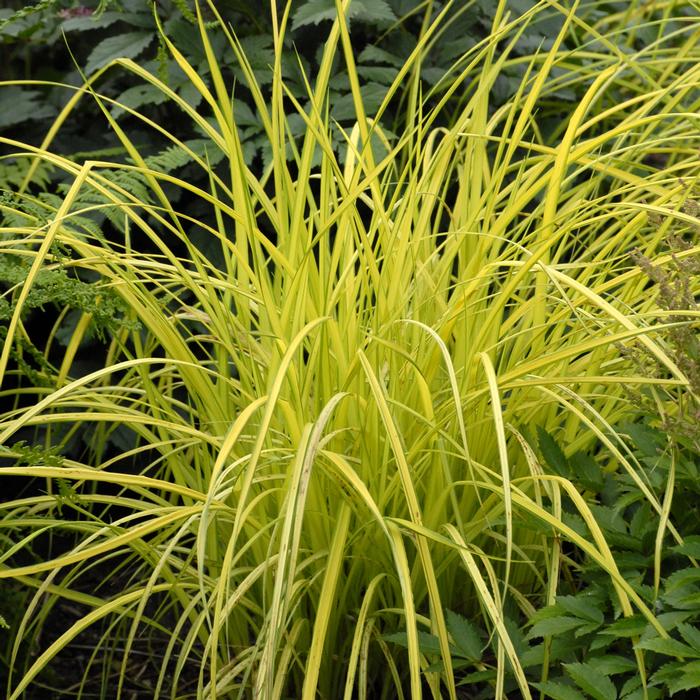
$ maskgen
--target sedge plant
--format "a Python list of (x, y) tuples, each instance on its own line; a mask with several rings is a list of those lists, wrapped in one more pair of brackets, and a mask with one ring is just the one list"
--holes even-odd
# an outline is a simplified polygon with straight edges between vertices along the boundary
[[(682, 207), (698, 175), (699, 22), (688, 16), (671, 32), (641, 4), (630, 5), (656, 38), (640, 49), (619, 48), (628, 13), (599, 27), (575, 1), (568, 9), (548, 0), (515, 17), (501, 1), (490, 34), (455, 63), (438, 106), (425, 110), (420, 81), (421, 58), (439, 38), (441, 15), (432, 18), (376, 114), (366, 113), (346, 18), (349, 2), (339, 0), (318, 75), (307, 78), (308, 102), (301, 105), (286, 88), (282, 63), (276, 60), (269, 94), (262, 89), (233, 31), (225, 26), (230, 56), (239, 63), (273, 154), (257, 171), (245, 166), (235, 87), (226, 83), (205, 22), (198, 20), (212, 84), (207, 86), (165, 33), (163, 42), (202, 100), (196, 108), (130, 59), (116, 59), (77, 89), (39, 147), (3, 137), (3, 145), (29, 164), (25, 184), (3, 200), (2, 256), (24, 272), (4, 293), (7, 320), (0, 362), (5, 410), (0, 417), (1, 478), (36, 485), (0, 504), (3, 547), (0, 578), (32, 593), (13, 635), (7, 698), (20, 699), (77, 640), (93, 635), (77, 697), (87, 697), (97, 682), (110, 697), (127, 697), (146, 647), (152, 655), (146, 695), (177, 698), (458, 698), (454, 619), (469, 619), (483, 632), (471, 663), (499, 699), (512, 686), (528, 699), (549, 669), (525, 676), (505, 613), (532, 614), (534, 595), (552, 603), (557, 593), (562, 544), (565, 540), (608, 574), (623, 616), (641, 614), (662, 637), (667, 633), (630, 582), (624, 580), (580, 486), (543, 466), (531, 436), (539, 425), (569, 451), (599, 447), (601, 468), (627, 470), (673, 540), (681, 538), (614, 427), (631, 409), (627, 387), (662, 384), (687, 388), (687, 379), (656, 333), (675, 321), (654, 314), (644, 275), (628, 257), (633, 248), (662, 265), (663, 232), (648, 223), (651, 215), (698, 224)], [(75, 160), (52, 149), (55, 136), (84, 100), (95, 100), (122, 147), (122, 159)], [(106, 71), (131, 71), (177, 106), (198, 138), (184, 141), (163, 124), (97, 93)], [(49, 273), (89, 285), (93, 296), (65, 302), (41, 341), (34, 340), (26, 316)], [(350, 77), (357, 122), (334, 151), (327, 94), (335, 61), (342, 61)], [(561, 16), (552, 46), (525, 59), (509, 55), (523, 31), (543, 11)], [(98, 368), (80, 372), (77, 358), (104, 303), (111, 312)], [(32, 174), (43, 166), (64, 174), (68, 183), (55, 198), (32, 195)], [(42, 647), (39, 632), (61, 602), (85, 611)], [(619, 347), (639, 345), (666, 369), (662, 380), (641, 376)], [(497, 110), (490, 103), (495, 80), (516, 64), (526, 68), (514, 94)], [(407, 127), (391, 137), (381, 128), (381, 113), (397, 98), (408, 107)], [(148, 154), (158, 150), (204, 173), (196, 185)], [(579, 91), (566, 115), (542, 120), (562, 85)], [(269, 6), (278, 58), (290, 13)], [(150, 151), (128, 134), (134, 123), (151, 134)], [(56, 352), (67, 318), (74, 319), (64, 353)], [(303, 119), (303, 138), (291, 137), (290, 115)], [(645, 678), (644, 654), (629, 645), (641, 678)], [(106, 234), (90, 223), (96, 212), (114, 229)], [(445, 125), (438, 118), (455, 100), (461, 106)], [(21, 656), (25, 639), (40, 640), (32, 656)], [(565, 512), (576, 512), (587, 533), (573, 527)], [(679, 255), (698, 254), (694, 243)]]

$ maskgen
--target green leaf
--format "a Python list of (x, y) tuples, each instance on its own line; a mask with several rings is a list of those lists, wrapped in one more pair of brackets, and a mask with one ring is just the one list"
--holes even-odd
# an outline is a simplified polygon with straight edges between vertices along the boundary
[[(374, 25), (385, 25), (396, 20), (396, 16), (386, 0), (354, 0), (348, 8), (347, 17), (350, 21), (355, 20)], [(292, 24), (292, 31), (306, 25), (315, 24), (329, 20), (335, 20), (337, 15), (335, 4), (335, 0), (309, 0), (295, 12)]]
[(36, 120), (54, 117), (57, 111), (52, 105), (48, 104), (41, 92), (33, 90), (27, 90), (14, 86), (0, 88), (0, 129), (20, 124), (28, 120)]
[(696, 535), (684, 537), (684, 543), (682, 544), (671, 547), (671, 550), (679, 554), (681, 554), (695, 558), (700, 558), (700, 536)]
[(495, 678), (496, 673), (495, 670), (485, 670), (483, 671), (478, 671), (468, 674), (461, 678), (457, 684), (458, 686), (467, 685), (491, 681)]
[(665, 613), (661, 613), (657, 615), (657, 620), (667, 632), (674, 629), (682, 622), (686, 621), (690, 617), (692, 613), (688, 611), (672, 611)]
[(661, 689), (657, 688), (644, 688), (640, 687), (625, 696), (625, 700), (660, 700), (664, 694), (663, 694)]
[(645, 424), (635, 423), (637, 424), (625, 424), (623, 427), (624, 432), (629, 436), (637, 449), (646, 456), (651, 457), (658, 457), (660, 448), (665, 442), (664, 435), (657, 430)]
[(164, 92), (153, 85), (149, 84), (142, 84), (133, 86), (123, 91), (115, 100), (120, 104), (112, 106), (112, 115), (116, 117), (124, 113), (120, 105), (136, 110), (140, 107), (151, 104), (160, 104), (166, 101), (168, 98)]
[(602, 610), (593, 603), (581, 596), (559, 596), (556, 601), (557, 605), (561, 607), (565, 612), (595, 623), (602, 624), (604, 620), (604, 615)]
[(564, 665), (565, 670), (574, 681), (583, 691), (596, 700), (615, 700), (617, 697), (617, 692), (614, 685), (607, 676), (602, 673), (595, 663), (572, 663)]
[(629, 637), (640, 636), (643, 632), (648, 624), (646, 619), (639, 614), (629, 617), (623, 618), (607, 626), (598, 633), (601, 635), (607, 635), (615, 637)]
[[(663, 679), (666, 683), (671, 695), (683, 690), (694, 690), (700, 687), (700, 661), (694, 661), (688, 664), (668, 664), (669, 669), (664, 668)], [(657, 681), (661, 674), (654, 675), (654, 681)]]
[(242, 100), (236, 100), (233, 105), (234, 109), (234, 116), (237, 126), (254, 126), (259, 127), (260, 123), (260, 119), (255, 115), (250, 107)]
[(692, 567), (680, 570), (669, 575), (666, 580), (665, 593), (667, 593), (681, 587), (691, 584), (696, 584), (700, 579), (700, 569)]
[(462, 656), (468, 659), (480, 660), (482, 656), (482, 642), (478, 630), (474, 624), (462, 616), (452, 611), (447, 610), (446, 617), (447, 628), (454, 641), (458, 655)]
[(633, 659), (617, 655), (604, 655), (590, 660), (590, 664), (601, 674), (607, 676), (636, 671), (637, 665)]
[(590, 533), (586, 524), (582, 517), (576, 513), (564, 512), (562, 519), (565, 525), (575, 531), (579, 535), (583, 537), (590, 537)]
[(571, 469), (577, 480), (581, 482), (586, 487), (595, 490), (601, 488), (604, 482), (604, 474), (597, 462), (588, 454), (579, 451), (570, 457), (569, 461)]
[[(256, 80), (260, 86), (269, 85), (273, 79), (272, 67), (275, 61), (272, 36), (270, 35), (253, 35), (241, 39), (241, 46), (245, 54), (249, 59), (251, 68)], [(234, 71), (244, 85), (245, 79), (243, 74), (237, 66)]]
[(520, 656), (519, 660), (523, 668), (527, 668), (532, 666), (541, 665), (543, 661), (545, 648), (543, 643), (539, 643), (534, 645), (529, 646), (525, 652)]
[(118, 58), (135, 58), (143, 52), (154, 39), (155, 34), (152, 32), (136, 31), (109, 37), (97, 44), (88, 58), (84, 71), (88, 76), (111, 61)]
[(637, 643), (636, 647), (639, 648), (670, 656), (679, 657), (689, 657), (700, 658), (700, 650), (695, 650), (691, 647), (675, 639), (663, 639), (659, 637), (643, 640)]
[(446, 73), (444, 68), (435, 66), (426, 66), (421, 68), (421, 76), (428, 87), (434, 87), (438, 85), (442, 79), (446, 77)]
[(118, 21), (124, 21), (126, 15), (122, 12), (103, 12), (98, 15), (93, 14), (82, 16), (71, 17), (63, 21), (60, 26), (62, 30), (66, 32), (75, 31), (82, 31), (105, 28), (113, 24)]
[[(425, 654), (439, 654), (441, 653), (439, 640), (437, 636), (424, 632), (419, 631), (418, 635), (420, 651)], [(399, 645), (408, 649), (407, 633), (403, 632), (389, 634), (384, 636), (385, 640)]]
[(202, 92), (193, 84), (189, 81), (184, 81), (176, 87), (176, 91), (179, 96), (185, 100), (185, 101), (190, 107), (195, 108), (199, 105), (203, 98)]
[(688, 671), (688, 669), (684, 669), (681, 677), (668, 683), (668, 688), (672, 696), (677, 692), (688, 690), (697, 690), (700, 686), (700, 670), (696, 669)]
[(685, 623), (678, 624), (678, 631), (686, 642), (697, 651), (700, 651), (700, 630), (695, 626)]
[(292, 25), (293, 31), (303, 26), (311, 24), (318, 24), (324, 21), (331, 20), (335, 20), (337, 13), (334, 0), (311, 0), (300, 7), (294, 14)]
[(619, 694), (620, 698), (624, 698), (629, 696), (636, 691), (641, 688), (642, 683), (638, 673), (625, 681), (621, 689)]
[(532, 686), (544, 693), (546, 697), (555, 700), (586, 700), (585, 696), (577, 690), (573, 686), (554, 681), (546, 681), (541, 683), (533, 683)]
[(537, 431), (540, 450), (546, 462), (554, 471), (558, 475), (567, 477), (571, 475), (571, 469), (567, 459), (558, 444), (548, 432), (538, 425)]
[(397, 56), (385, 50), (373, 45), (368, 45), (360, 54), (358, 58), (360, 63), (381, 63), (400, 68), (404, 65), (405, 59), (399, 56)]
[(565, 632), (577, 628), (583, 624), (581, 619), (577, 617), (565, 616), (556, 616), (558, 617), (547, 618), (535, 623), (530, 630), (527, 636), (528, 639), (547, 636), (563, 634)]
[(674, 660), (663, 664), (653, 674), (651, 678), (652, 683), (657, 686), (670, 683), (680, 675), (687, 664), (684, 662)]
[(634, 543), (634, 538), (629, 538), (628, 531), (627, 522), (617, 508), (593, 504), (591, 504), (591, 510), (601, 528), (609, 535), (624, 535), (630, 542)]
[(575, 631), (575, 637), (578, 638), (596, 631), (602, 626), (598, 623), (594, 623), (585, 623)]
[(388, 86), (392, 83), (398, 72), (396, 69), (390, 67), (368, 66), (360, 66), (360, 72), (363, 80), (377, 83)]
[(686, 587), (676, 590), (672, 593), (664, 595), (663, 600), (668, 606), (691, 611), (697, 610), (700, 605), (700, 592), (695, 588)]

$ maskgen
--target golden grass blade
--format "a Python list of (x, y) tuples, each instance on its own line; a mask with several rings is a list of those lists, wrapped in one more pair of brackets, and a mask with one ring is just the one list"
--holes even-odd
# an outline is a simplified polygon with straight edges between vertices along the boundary
[(487, 354), (481, 352), (480, 357), (486, 375), (490, 393), (491, 406), (496, 434), (502, 481), (502, 491), (506, 524), (506, 556), (505, 571), (503, 583), (504, 588), (503, 597), (505, 598), (509, 582), (513, 545), (513, 521), (510, 478), (510, 470), (504, 423), (497, 378), (493, 365)]
[[(369, 382), (373, 395), (382, 418), (397, 465), (404, 493), (412, 521), (419, 525), (422, 525), (422, 518), (410, 471), (401, 442), (381, 387), (364, 353), (359, 351), (359, 358)], [(444, 614), (430, 552), (424, 540), (419, 540), (418, 548), (432, 606), (434, 630), (440, 641), (445, 677), (451, 697), (456, 696), (452, 666)]]
[(340, 511), (328, 558), (328, 562), (318, 603), (309, 653), (306, 664), (302, 694), (303, 700), (312, 700), (316, 697), (318, 690), (317, 685), (323, 659), (324, 645), (335, 602), (335, 595), (345, 552), (346, 542), (350, 525), (351, 511), (347, 504), (343, 504)]
[(497, 606), (493, 596), (484, 580), (476, 562), (460, 534), (450, 523), (444, 526), (452, 540), (460, 546), (458, 550), (466, 568), (491, 621), (498, 635), (499, 642), (510, 662), (521, 692), (524, 698), (531, 698), (529, 686), (507, 630), (504, 623), (501, 609)]

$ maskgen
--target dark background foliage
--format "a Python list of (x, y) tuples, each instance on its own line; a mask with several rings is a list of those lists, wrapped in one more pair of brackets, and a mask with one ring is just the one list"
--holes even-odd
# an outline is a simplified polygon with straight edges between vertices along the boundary
[[(171, 88), (197, 106), (198, 95), (165, 51), (154, 20), (154, 9), (167, 34), (194, 65), (198, 65), (205, 82), (209, 77), (195, 24), (194, 3), (190, 0), (93, 0), (80, 4), (70, 0), (43, 0), (33, 5), (11, 0), (0, 13), (0, 46), (4, 80), (46, 80), (79, 86), (83, 70), (88, 76), (117, 56), (132, 58), (167, 81)], [(414, 0), (356, 0), (350, 5), (349, 20), (367, 111), (372, 115), (425, 27), (443, 10), (442, 2), (424, 3)], [(421, 68), (422, 95), (433, 105), (455, 61), (489, 33), (497, 3), (482, 0), (454, 4)], [(302, 73), (312, 82), (335, 9), (334, 0), (293, 0), (282, 65), (287, 85), (302, 105), (306, 104), (306, 90)], [(0, 90), (0, 134), (22, 133), (23, 139), (37, 143), (68, 96), (66, 89), (29, 85)], [(256, 0), (217, 0), (216, 9), (233, 29), (250, 59), (258, 82), (269, 87), (273, 58), (270, 8)], [(239, 70), (221, 32), (212, 27), (213, 45), (230, 86), (236, 84), (237, 118), (246, 145), (247, 164), (262, 164), (266, 158), (264, 136)], [(156, 118), (171, 116), (163, 94), (152, 87), (143, 85), (115, 69), (99, 82), (99, 91), (133, 109), (147, 107)], [(68, 153), (94, 152), (111, 144), (95, 108), (84, 109), (63, 128), (58, 144)], [(341, 127), (350, 128), (355, 118), (346, 72), (337, 65), (330, 94), (331, 116)], [(522, 37), (514, 55), (548, 48), (561, 20), (557, 13), (543, 13)], [(500, 79), (492, 96), (495, 107), (517, 86), (520, 71), (515, 66)], [(383, 126), (390, 131), (401, 127), (407, 105), (403, 96), (384, 115)], [(533, 6), (530, 1), (514, 0), (511, 10), (517, 13)], [(300, 134), (304, 124), (300, 118), (292, 121), (293, 137)], [(458, 108), (465, 94), (455, 96), (446, 116)], [(0, 171), (0, 185), (8, 181), (7, 162)], [(554, 98), (574, 100), (576, 95), (563, 91)], [(203, 16), (211, 18), (211, 12), (204, 3)], [(285, 3), (279, 2), (280, 17)]]

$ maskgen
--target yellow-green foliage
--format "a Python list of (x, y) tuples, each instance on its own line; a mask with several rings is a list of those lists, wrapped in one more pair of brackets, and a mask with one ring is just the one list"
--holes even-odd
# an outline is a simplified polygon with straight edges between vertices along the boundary
[[(513, 673), (524, 698), (531, 694), (501, 613), (509, 600), (531, 613), (530, 592), (556, 596), (560, 539), (570, 540), (609, 574), (625, 616), (640, 611), (664, 634), (651, 612), (626, 582), (576, 483), (546, 472), (527, 439), (540, 425), (569, 451), (600, 444), (603, 467), (630, 471), (657, 514), (663, 509), (611, 427), (630, 410), (625, 386), (657, 382), (684, 386), (688, 381), (652, 332), (668, 320), (656, 317), (643, 274), (627, 256), (633, 247), (655, 260), (665, 232), (649, 223), (651, 213), (697, 225), (681, 208), (699, 173), (698, 20), (689, 16), (675, 36), (662, 33), (640, 52), (616, 47), (614, 26), (646, 22), (646, 4), (592, 27), (578, 3), (542, 2), (515, 20), (501, 1), (491, 34), (455, 65), (453, 91), (466, 91), (448, 129), (433, 126), (440, 111), (422, 113), (417, 86), (421, 56), (440, 20), (427, 30), (378, 111), (405, 91), (411, 112), (406, 131), (389, 140), (363, 105), (341, 1), (318, 75), (309, 77), (309, 107), (303, 108), (287, 94), (279, 62), (273, 68), (272, 98), (266, 101), (233, 34), (229, 45), (247, 76), (274, 154), (262, 176), (245, 167), (233, 86), (223, 83), (203, 22), (201, 38), (215, 87), (211, 92), (166, 36), (167, 47), (204, 100), (196, 110), (132, 60), (117, 60), (103, 70), (126, 70), (161, 89), (209, 141), (197, 154), (143, 114), (134, 117), (209, 173), (206, 192), (148, 162), (107, 108), (109, 101), (95, 94), (131, 162), (71, 162), (50, 149), (56, 130), (92, 92), (91, 82), (70, 101), (41, 147), (12, 146), (74, 178), (45, 225), (5, 228), (2, 253), (22, 255), (30, 266), (22, 285), (11, 290), (13, 312), (0, 362), (0, 375), (12, 373), (11, 348), (23, 339), (22, 309), (52, 258), (54, 242), (70, 252), (70, 266), (94, 274), (121, 299), (129, 323), (113, 333), (102, 369), (78, 377), (71, 366), (90, 321), (84, 314), (49, 389), (30, 391), (17, 409), (0, 416), (0, 442), (9, 446), (33, 426), (48, 426), (43, 436), (94, 430), (93, 458), (39, 466), (5, 466), (0, 475), (46, 478), (48, 495), (8, 501), (1, 505), (2, 527), (14, 531), (17, 543), (1, 558), (0, 575), (37, 590), (15, 644), (42, 607), (61, 597), (89, 606), (89, 612), (10, 680), (9, 699), (18, 699), (43, 667), (81, 631), (107, 618), (122, 631), (114, 650), (107, 632), (100, 642), (119, 670), (120, 690), (130, 668), (135, 638), (170, 625), (155, 697), (182, 696), (177, 685), (196, 668), (196, 697), (421, 697), (456, 697), (445, 611), (479, 618), (496, 640), (479, 668), (496, 668), (493, 697), (500, 697), (507, 673)], [(564, 13), (565, 21), (550, 50), (533, 54), (518, 92), (498, 110), (490, 109), (490, 93), (519, 32), (540, 11)], [(327, 100), (335, 56), (350, 74), (357, 120), (340, 160), (333, 150)], [(94, 561), (109, 569), (115, 555), (131, 571), (125, 590), (103, 595), (82, 590), (81, 579)], [(41, 528), (78, 532), (75, 547), (33, 564), (20, 557)], [(551, 133), (540, 132), (537, 107), (564, 83), (582, 95)], [(617, 348), (639, 342), (666, 368), (668, 379), (643, 378)], [(97, 237), (70, 224), (91, 207), (108, 207), (121, 236)], [(120, 425), (139, 436), (130, 450), (115, 456), (99, 448)], [(593, 535), (586, 541), (562, 520), (562, 499), (570, 499)], [(441, 671), (419, 648), (419, 632), (433, 632), (440, 641)], [(291, 109), (307, 124), (303, 139), (292, 143), (287, 127)], [(289, 17), (272, 7), (278, 48)], [(387, 644), (383, 633), (405, 631), (407, 650)], [(581, 37), (578, 51), (559, 52), (567, 32)], [(53, 496), (57, 477), (72, 485), (75, 497)], [(149, 192), (145, 199), (123, 184), (130, 174)], [(647, 164), (652, 154), (663, 159), (660, 169)], [(698, 254), (697, 243), (677, 255)]]

